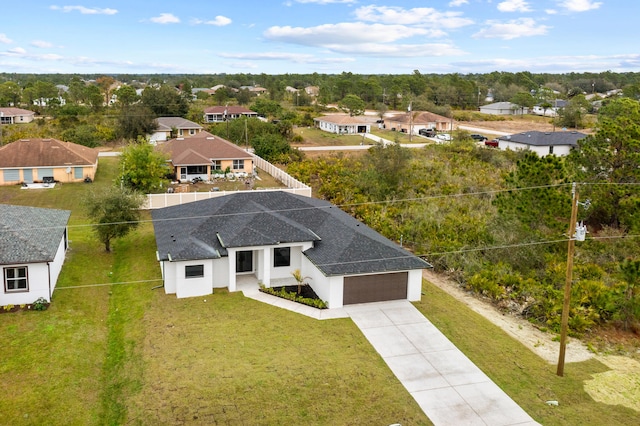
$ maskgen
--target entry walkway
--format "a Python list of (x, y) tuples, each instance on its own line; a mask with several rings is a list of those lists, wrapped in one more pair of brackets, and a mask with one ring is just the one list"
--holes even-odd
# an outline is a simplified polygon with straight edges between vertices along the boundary
[(539, 425), (461, 352), (408, 301), (395, 301), (353, 305), (338, 309), (320, 310), (259, 292), (256, 285), (242, 282), (239, 287), (247, 297), (318, 319), (351, 318), (433, 423), (437, 425), (475, 425), (492, 426)]

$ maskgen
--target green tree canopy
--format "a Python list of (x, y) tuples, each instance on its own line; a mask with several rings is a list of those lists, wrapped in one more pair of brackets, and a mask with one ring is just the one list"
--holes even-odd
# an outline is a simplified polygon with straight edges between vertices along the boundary
[(362, 115), (365, 110), (365, 103), (358, 95), (349, 94), (344, 97), (338, 104), (340, 108), (344, 111), (349, 112), (349, 115), (352, 116)]
[(117, 133), (119, 137), (130, 140), (136, 140), (140, 136), (145, 136), (152, 133), (156, 130), (158, 125), (156, 121), (156, 117), (153, 111), (141, 104), (133, 104), (122, 108), (117, 119)]
[(160, 188), (169, 170), (165, 156), (157, 151), (143, 138), (139, 138), (138, 143), (129, 145), (124, 149), (120, 158), (120, 166), (121, 172), (119, 177), (124, 186), (133, 191), (144, 193), (150, 193)]
[(567, 158), (577, 182), (591, 183), (581, 191), (584, 196), (592, 199), (592, 205), (588, 212), (588, 218), (599, 225), (623, 226), (629, 229), (640, 229), (640, 102), (627, 98), (622, 98), (613, 101), (601, 108), (596, 133), (578, 141), (577, 149), (573, 150)]
[(126, 189), (121, 189), (114, 186), (101, 191), (94, 191), (89, 193), (85, 200), (85, 204), (88, 215), (93, 223), (93, 229), (99, 239), (105, 246), (105, 251), (111, 252), (111, 240), (123, 237), (138, 226), (140, 218), (140, 214), (139, 209), (144, 201), (143, 197)]
[(163, 85), (158, 88), (147, 86), (143, 91), (141, 97), (141, 101), (143, 105), (151, 110), (158, 117), (170, 116), (179, 117), (184, 117), (188, 112), (189, 106), (187, 101), (184, 96), (173, 87), (169, 85)]

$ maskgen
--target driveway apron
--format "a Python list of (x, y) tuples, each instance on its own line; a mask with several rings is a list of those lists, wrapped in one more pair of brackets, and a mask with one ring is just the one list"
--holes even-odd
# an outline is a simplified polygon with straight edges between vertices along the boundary
[(435, 425), (538, 425), (534, 420), (460, 351), (408, 301), (393, 301), (347, 306), (343, 308)]

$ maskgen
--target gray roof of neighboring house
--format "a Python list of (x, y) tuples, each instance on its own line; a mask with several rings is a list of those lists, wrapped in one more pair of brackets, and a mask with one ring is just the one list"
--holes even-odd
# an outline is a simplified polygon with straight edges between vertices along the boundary
[(71, 211), (53, 209), (29, 207), (12, 205), (0, 204), (0, 264), (13, 264), (46, 262), (53, 261), (69, 219)]
[(497, 102), (492, 104), (482, 105), (481, 108), (482, 109), (503, 110), (518, 109), (522, 108), (518, 105), (510, 102)]
[(191, 260), (223, 257), (227, 255), (227, 248), (246, 247), (296, 242), (314, 242), (314, 247), (305, 251), (305, 256), (327, 276), (385, 272), (427, 268), (431, 265), (410, 253), (352, 217), (337, 207), (325, 201), (292, 194), (282, 191), (248, 191), (151, 211), (160, 260)]
[(554, 146), (563, 145), (576, 146), (578, 141), (588, 136), (584, 133), (573, 131), (549, 132), (531, 131), (500, 137), (498, 139), (503, 141), (519, 143), (534, 146)]
[(202, 129), (202, 126), (192, 121), (179, 117), (160, 117), (156, 119), (158, 126), (158, 131), (171, 131), (173, 128), (178, 129)]

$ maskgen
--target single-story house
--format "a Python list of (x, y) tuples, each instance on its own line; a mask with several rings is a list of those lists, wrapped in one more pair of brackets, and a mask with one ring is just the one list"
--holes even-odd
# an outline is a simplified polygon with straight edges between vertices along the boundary
[(538, 115), (553, 117), (557, 116), (560, 110), (566, 107), (568, 103), (568, 101), (560, 99), (556, 99), (549, 102), (551, 106), (545, 109), (541, 104), (536, 105), (532, 108), (531, 113)]
[(67, 226), (71, 211), (0, 204), (0, 266), (2, 270), (3, 286), (0, 292), (0, 306), (30, 304), (41, 297), (50, 302), (63, 264), (68, 245)]
[(8, 124), (29, 123), (34, 120), (35, 114), (33, 111), (12, 107), (0, 107), (0, 124)]
[(526, 107), (522, 108), (522, 107), (516, 104), (509, 102), (497, 102), (486, 105), (480, 106), (480, 112), (482, 113), (496, 115), (521, 115), (528, 114), (528, 108)]
[(256, 118), (259, 116), (256, 112), (240, 106), (212, 106), (204, 109), (204, 121), (208, 123), (224, 122), (230, 120), (242, 117), (252, 117)]
[(253, 156), (235, 144), (208, 132), (203, 131), (195, 135), (187, 138), (175, 138), (163, 144), (158, 145), (157, 149), (168, 156), (170, 165), (175, 173), (176, 179), (182, 182), (189, 182), (197, 178), (207, 181), (211, 180), (213, 175), (223, 174), (227, 167), (231, 173), (253, 174)]
[(427, 262), (405, 250), (332, 204), (322, 200), (279, 191), (247, 191), (155, 210), (152, 214), (157, 246), (157, 257), (160, 264), (166, 293), (184, 297), (210, 295), (214, 288), (226, 288), (230, 291), (237, 291), (236, 283), (239, 276), (250, 276), (266, 287), (277, 286), (278, 282), (292, 281), (292, 271), (299, 270), (316, 294), (333, 309), (349, 304), (402, 299), (417, 301), (421, 296), (422, 270), (431, 267)]
[(498, 138), (498, 148), (504, 150), (528, 150), (536, 152), (541, 157), (548, 155), (564, 156), (569, 154), (572, 148), (576, 147), (578, 141), (588, 136), (584, 133), (573, 131), (549, 132), (531, 131), (504, 136)]
[(315, 127), (327, 132), (339, 134), (353, 134), (370, 133), (372, 124), (376, 122), (375, 118), (364, 116), (351, 116), (347, 114), (334, 114), (320, 117), (314, 119)]
[(8, 185), (22, 183), (47, 182), (82, 182), (87, 178), (94, 179), (98, 164), (98, 150), (81, 145), (54, 139), (22, 139), (0, 147), (0, 185)]
[(203, 130), (202, 126), (192, 121), (179, 117), (160, 117), (156, 119), (158, 126), (154, 134), (150, 136), (150, 142), (154, 143), (166, 141), (172, 138), (178, 137), (193, 136)]
[[(413, 134), (418, 134), (420, 129), (434, 129), (437, 131), (449, 132), (453, 130), (453, 120), (449, 118), (430, 112), (406, 112), (408, 113), (392, 114), (384, 117), (384, 128), (409, 133), (411, 126)], [(409, 114), (414, 114), (411, 118)]]

